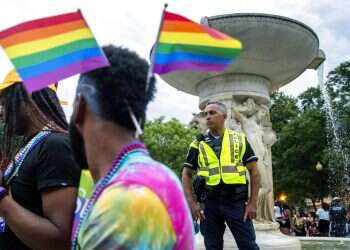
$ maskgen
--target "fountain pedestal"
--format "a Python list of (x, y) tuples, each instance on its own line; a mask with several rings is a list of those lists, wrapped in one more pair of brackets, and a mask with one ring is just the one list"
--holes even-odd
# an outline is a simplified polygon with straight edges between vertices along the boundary
[[(200, 21), (241, 41), (243, 45), (242, 54), (224, 72), (218, 73), (179, 71), (163, 75), (162, 78), (173, 87), (191, 94), (199, 96), (199, 107), (203, 108), (209, 100), (218, 100), (226, 104), (228, 111), (228, 117), (226, 127), (244, 131), (248, 140), (259, 159), (258, 166), (261, 177), (261, 188), (259, 192), (256, 228), (257, 242), (261, 249), (300, 249), (300, 243), (296, 238), (285, 236), (279, 233), (278, 226), (273, 217), (273, 190), (271, 148), (276, 140), (276, 136), (272, 129), (269, 111), (271, 93), (295, 79), (307, 69), (315, 69), (325, 60), (325, 55), (319, 48), (318, 38), (314, 31), (303, 23), (285, 17), (262, 14), (230, 14), (203, 18)], [(226, 249), (234, 249), (232, 236), (226, 232), (227, 245)]]
[[(278, 229), (279, 226), (278, 223), (268, 223), (270, 224), (262, 223), (254, 223), (254, 225), (256, 232), (257, 243), (261, 250), (294, 250), (301, 249), (301, 244), (298, 239), (292, 236), (287, 236), (280, 233)], [(227, 228), (224, 235), (224, 250), (234, 250), (238, 249), (231, 233)], [(197, 245), (196, 244), (197, 250), (205, 250), (204, 242), (203, 238), (199, 233), (195, 237)]]
[[(291, 236), (287, 236), (280, 233), (278, 229), (279, 227), (278, 223), (254, 223), (254, 225), (256, 232), (257, 243), (261, 250), (296, 250), (301, 249), (301, 244), (297, 238)], [(224, 236), (224, 250), (237, 250), (238, 248), (230, 231), (227, 226)], [(195, 236), (196, 242), (196, 250), (205, 250), (204, 241), (202, 235), (198, 234)]]

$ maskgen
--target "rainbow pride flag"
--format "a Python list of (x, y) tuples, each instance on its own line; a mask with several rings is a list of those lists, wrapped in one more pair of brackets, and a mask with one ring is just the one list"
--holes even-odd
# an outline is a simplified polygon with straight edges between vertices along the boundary
[(182, 70), (193, 71), (205, 71), (219, 72), (224, 70), (239, 54), (242, 49), (241, 42), (207, 26), (196, 23), (182, 16), (169, 12), (165, 11), (160, 30), (159, 40), (156, 47), (153, 64), (153, 72), (159, 74), (165, 74), (174, 71)]
[(43, 88), (50, 84), (79, 73), (85, 72), (110, 65), (102, 50), (98, 45), (81, 12), (74, 12), (25, 22), (0, 32), (0, 44), (3, 48), (15, 67), (22, 79), (27, 91), (32, 92)]

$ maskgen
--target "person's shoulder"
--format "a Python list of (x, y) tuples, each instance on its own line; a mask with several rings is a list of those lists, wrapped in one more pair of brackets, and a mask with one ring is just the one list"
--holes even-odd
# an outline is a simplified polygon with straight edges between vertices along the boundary
[(70, 150), (70, 148), (69, 137), (67, 133), (59, 132), (51, 132), (40, 144), (38, 148), (39, 151), (46, 154), (47, 153), (59, 153), (66, 152), (66, 150)]
[(205, 141), (206, 142), (210, 140), (210, 136), (209, 132), (204, 132), (206, 133), (198, 133), (194, 138), (190, 145), (190, 147), (197, 149), (198, 149), (199, 143), (203, 141)]
[[(139, 246), (146, 246), (147, 249), (164, 249), (169, 244), (173, 245), (176, 240), (176, 233), (170, 217), (170, 213), (167, 208), (155, 193), (150, 189), (141, 185), (124, 185), (121, 183), (114, 183), (107, 187), (98, 198), (82, 231), (82, 249), (110, 249), (112, 248), (129, 249), (130, 245)], [(101, 234), (96, 234), (96, 232), (104, 232)], [(122, 235), (122, 238), (118, 237)]]
[(67, 133), (59, 132), (51, 132), (47, 137), (45, 141), (45, 144), (51, 145), (64, 144), (69, 143), (69, 135)]
[[(176, 185), (180, 187), (181, 187), (180, 181), (175, 173), (171, 168), (160, 162), (153, 159), (154, 158), (149, 158), (148, 161), (133, 164), (127, 169), (131, 171), (131, 172), (135, 171), (135, 173), (137, 172), (143, 176), (141, 183), (143, 183), (145, 179), (153, 180), (151, 181), (169, 185)], [(163, 182), (163, 180), (167, 180), (166, 183)]]
[(196, 135), (193, 139), (190, 145), (190, 147), (198, 148), (198, 144), (202, 141), (205, 140), (205, 134), (201, 133), (200, 133)]
[(114, 206), (113, 204), (118, 205), (120, 201), (121, 202), (127, 202), (132, 201), (132, 200), (137, 202), (141, 200), (144, 201), (154, 201), (158, 197), (157, 196), (152, 190), (145, 186), (136, 184), (132, 185), (125, 185), (116, 183), (111, 185), (106, 188), (105, 188), (103, 192), (98, 200), (99, 203), (103, 203), (112, 199), (116, 201), (114, 202), (110, 202), (110, 204)]
[[(170, 221), (170, 218), (167, 209), (157, 194), (147, 187), (142, 185), (129, 185), (125, 186), (121, 184), (113, 184), (106, 188), (98, 199), (94, 208), (97, 213), (102, 213), (107, 214), (114, 218), (118, 218), (120, 216), (124, 216), (136, 214), (141, 211), (143, 211), (143, 216), (148, 216), (152, 215), (152, 211), (157, 211), (158, 215), (167, 217)], [(111, 219), (107, 215), (106, 219)], [(98, 217), (103, 215), (101, 214)]]
[(150, 189), (159, 196), (159, 199), (166, 200), (173, 200), (179, 203), (184, 203), (186, 202), (184, 198), (182, 200), (183, 189), (180, 181), (178, 177), (173, 170), (159, 162), (156, 161), (149, 157), (140, 161), (129, 164), (126, 167), (122, 168), (118, 174), (116, 181), (128, 185), (133, 184), (142, 186), (146, 187)]

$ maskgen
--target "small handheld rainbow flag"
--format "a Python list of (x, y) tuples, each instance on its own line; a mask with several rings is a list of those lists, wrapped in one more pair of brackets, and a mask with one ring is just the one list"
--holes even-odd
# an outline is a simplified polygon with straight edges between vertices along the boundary
[(207, 26), (196, 23), (182, 16), (164, 10), (155, 50), (153, 57), (153, 73), (164, 74), (174, 71), (182, 70), (193, 71), (206, 71), (219, 72), (224, 70), (239, 54), (242, 49), (241, 42)]
[(109, 66), (109, 63), (102, 50), (98, 45), (81, 12), (79, 11), (35, 20), (20, 24), (0, 32), (0, 44), (12, 62), (23, 81), (24, 85), (29, 92), (32, 92), (43, 88), (50, 84), (79, 73), (83, 73), (101, 67)]

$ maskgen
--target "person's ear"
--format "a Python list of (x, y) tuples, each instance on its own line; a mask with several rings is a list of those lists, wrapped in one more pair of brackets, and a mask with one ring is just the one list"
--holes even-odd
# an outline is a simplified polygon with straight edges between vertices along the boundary
[(86, 118), (87, 106), (86, 100), (85, 100), (84, 96), (80, 95), (77, 95), (74, 102), (73, 114), (72, 115), (71, 122), (73, 122), (76, 126), (76, 127), (80, 133)]

